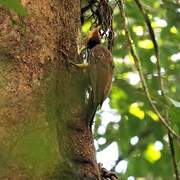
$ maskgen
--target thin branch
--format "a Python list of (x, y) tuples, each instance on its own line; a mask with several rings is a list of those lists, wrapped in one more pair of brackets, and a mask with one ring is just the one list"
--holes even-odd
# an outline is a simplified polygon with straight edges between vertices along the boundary
[(125, 29), (125, 34), (127, 38), (130, 50), (130, 52), (134, 60), (135, 65), (139, 73), (139, 74), (143, 88), (146, 94), (148, 100), (152, 108), (157, 115), (160, 120), (165, 127), (171, 132), (175, 139), (178, 139), (176, 140), (180, 141), (180, 137), (169, 125), (164, 117), (163, 117), (154, 104), (149, 91), (147, 85), (146, 81), (143, 74), (141, 66), (141, 63), (135, 51), (135, 47), (134, 47), (132, 39), (129, 33), (129, 31), (127, 27), (126, 17), (124, 7), (124, 2), (123, 0), (119, 0), (119, 6), (123, 23), (124, 31)]
[(81, 14), (83, 14), (87, 11), (93, 7), (93, 5), (98, 1), (94, 0), (92, 0), (88, 2), (88, 5), (82, 8), (81, 9)]
[(98, 1), (94, 0), (90, 0), (88, 3), (88, 5), (82, 8), (81, 9), (81, 22), (83, 25), (84, 21), (84, 15), (88, 10), (92, 8), (95, 3)]
[[(173, 169), (175, 174), (176, 180), (180, 180), (179, 171), (178, 173), (178, 168), (176, 160), (176, 154), (174, 146), (174, 142), (172, 141), (174, 141), (171, 133), (168, 131), (169, 146), (170, 151), (172, 159)], [(165, 114), (166, 114), (166, 118), (168, 121), (169, 117), (169, 116), (167, 108), (166, 109)]]
[(173, 167), (176, 179), (176, 180), (180, 180), (179, 171), (178, 173), (178, 168), (176, 160), (176, 155), (174, 147), (173, 138), (170, 132), (168, 131), (169, 144), (170, 148), (169, 146), (170, 150), (172, 159)]
[[(151, 22), (148, 15), (145, 11), (143, 7), (143, 6), (139, 0), (135, 0), (135, 1), (141, 12), (143, 16), (148, 29), (149, 33), (150, 36), (154, 46), (155, 54), (157, 62), (156, 61), (157, 69), (158, 76), (160, 87), (160, 91), (161, 89), (162, 96), (166, 97), (165, 94), (164, 90), (163, 83), (161, 76), (161, 72), (160, 59), (160, 54), (158, 44), (156, 40), (155, 34), (153, 29), (151, 25)], [(166, 101), (166, 98), (165, 99)]]
[[(160, 88), (162, 95), (164, 98), (167, 103), (168, 101), (164, 90), (163, 81), (161, 77), (160, 62), (160, 53), (157, 41), (156, 40), (155, 34), (153, 29), (151, 25), (151, 22), (148, 16), (148, 15), (144, 9), (142, 3), (141, 4), (140, 0), (135, 0), (136, 3), (140, 10), (140, 11), (142, 14), (146, 23), (149, 33), (150, 36), (153, 43), (156, 57), (157, 61), (156, 65), (157, 65), (158, 78), (160, 86)], [(173, 163), (173, 167), (176, 178), (176, 180), (180, 180), (179, 178), (179, 174), (176, 161), (176, 156), (174, 148), (173, 137), (172, 138), (171, 133), (168, 129), (169, 146), (172, 158)], [(170, 123), (170, 121), (168, 115), (168, 110), (165, 106), (166, 121)]]

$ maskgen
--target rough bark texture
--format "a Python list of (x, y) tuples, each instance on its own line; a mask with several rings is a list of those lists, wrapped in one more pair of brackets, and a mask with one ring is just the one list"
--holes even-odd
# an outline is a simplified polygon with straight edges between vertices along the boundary
[(22, 4), (27, 8), (29, 16), (23, 18), (18, 16), (14, 13), (0, 7), (0, 113), (0, 179), (54, 179), (71, 180), (88, 179), (99, 179), (99, 174), (95, 156), (95, 151), (91, 133), (86, 126), (86, 119), (87, 107), (86, 96), (87, 81), (85, 75), (78, 70), (73, 68), (67, 69), (66, 64), (67, 60), (76, 61), (79, 37), (78, 37), (80, 26), (80, 0), (63, 0), (59, 1), (45, 0), (38, 1), (34, 0), (22, 0)]

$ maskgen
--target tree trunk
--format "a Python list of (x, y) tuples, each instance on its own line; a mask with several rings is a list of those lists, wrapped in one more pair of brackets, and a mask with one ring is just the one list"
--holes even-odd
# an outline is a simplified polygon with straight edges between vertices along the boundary
[(77, 61), (80, 25), (80, 0), (63, 0), (59, 1), (43, 0), (39, 1), (31, 0), (22, 0), (22, 4), (27, 8), (28, 16), (23, 18), (0, 7), (0, 108), (0, 179), (58, 179), (63, 180), (96, 179), (100, 179), (99, 172), (95, 156), (95, 152), (92, 135), (86, 124), (87, 104), (86, 96), (87, 84), (87, 79), (85, 74), (79, 70), (68, 66), (68, 60)]

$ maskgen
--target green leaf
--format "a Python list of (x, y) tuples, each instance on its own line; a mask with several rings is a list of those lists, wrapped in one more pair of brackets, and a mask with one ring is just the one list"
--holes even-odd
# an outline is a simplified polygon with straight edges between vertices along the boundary
[(0, 4), (5, 7), (9, 9), (13, 10), (18, 14), (22, 16), (26, 16), (27, 14), (27, 10), (24, 8), (19, 0), (0, 0)]
[(177, 101), (172, 99), (173, 98), (168, 97), (168, 98), (171, 102), (176, 108), (180, 108), (180, 102)]
[(175, 107), (171, 107), (169, 111), (170, 115), (171, 122), (174, 129), (179, 133), (180, 131), (180, 122), (179, 118), (180, 116), (180, 112), (179, 108)]

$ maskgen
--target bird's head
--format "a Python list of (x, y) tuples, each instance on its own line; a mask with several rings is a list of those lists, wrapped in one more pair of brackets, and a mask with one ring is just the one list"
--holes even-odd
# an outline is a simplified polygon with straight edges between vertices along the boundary
[(91, 48), (90, 49), (97, 45), (98, 44), (102, 43), (101, 42), (100, 34), (99, 30), (100, 32), (100, 26), (99, 26), (95, 28), (91, 31), (90, 31), (86, 40), (86, 42), (87, 48)]

